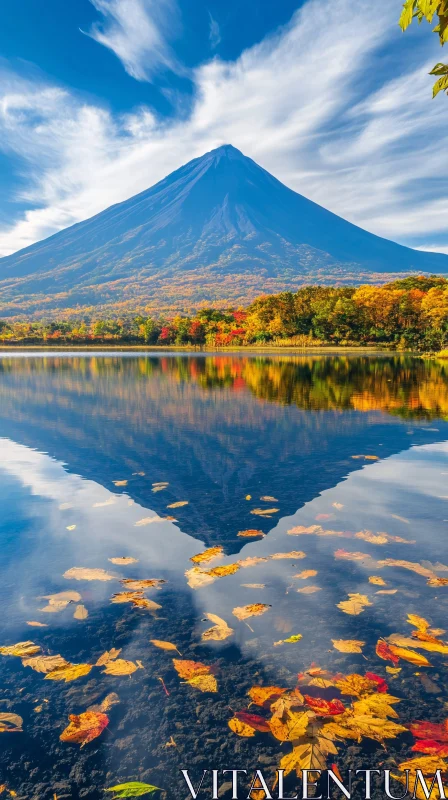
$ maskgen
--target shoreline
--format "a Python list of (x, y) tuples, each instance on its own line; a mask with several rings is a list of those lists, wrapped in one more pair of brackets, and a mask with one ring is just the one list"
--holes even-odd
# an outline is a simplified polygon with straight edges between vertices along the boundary
[[(27, 351), (52, 352), (82, 352), (97, 351), (124, 352), (147, 352), (154, 353), (161, 352), (165, 353), (176, 352), (205, 354), (224, 353), (242, 353), (246, 352), (259, 353), (302, 353), (306, 354), (335, 353), (387, 354), (397, 351), (371, 346), (342, 346), (332, 345), (319, 347), (265, 346), (256, 345), (209, 348), (189, 345), (120, 345), (96, 342), (91, 344), (73, 345), (67, 343), (59, 345), (33, 344), (23, 344), (17, 343), (6, 345), (0, 345), (0, 353)], [(407, 350), (401, 352), (411, 354), (415, 351)]]

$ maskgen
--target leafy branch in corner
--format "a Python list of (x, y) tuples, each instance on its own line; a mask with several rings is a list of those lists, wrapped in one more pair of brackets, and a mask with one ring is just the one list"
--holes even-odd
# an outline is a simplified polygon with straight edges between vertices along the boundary
[[(419, 25), (425, 18), (429, 25), (433, 23), (435, 17), (438, 17), (438, 23), (432, 31), (438, 33), (440, 42), (442, 46), (448, 41), (448, 0), (407, 0), (405, 1), (399, 22), (400, 27), (404, 31), (409, 27), (415, 17), (418, 19)], [(444, 91), (448, 94), (448, 64), (437, 63), (429, 74), (439, 77), (433, 87), (433, 97), (436, 97), (439, 92)]]

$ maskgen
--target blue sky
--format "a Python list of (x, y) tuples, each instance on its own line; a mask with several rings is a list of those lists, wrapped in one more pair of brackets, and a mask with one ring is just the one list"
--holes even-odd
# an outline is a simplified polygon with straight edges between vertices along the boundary
[(443, 94), (432, 102), (429, 69), (444, 54), (427, 24), (402, 34), (397, 24), (401, 0), (244, 0), (71, 0), (62, 4), (59, 0), (5, 0), (0, 11), (0, 256), (15, 251), (145, 189), (187, 161), (223, 143), (232, 143), (292, 188), (368, 230), (411, 246), (448, 252), (448, 101)]

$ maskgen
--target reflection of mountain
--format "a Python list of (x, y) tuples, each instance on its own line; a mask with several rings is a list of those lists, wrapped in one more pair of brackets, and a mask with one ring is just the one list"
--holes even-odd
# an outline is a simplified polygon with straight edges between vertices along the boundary
[[(444, 422), (437, 424), (441, 432), (417, 429), (412, 437), (399, 417), (381, 415), (378, 410), (404, 413), (417, 412), (423, 416), (441, 416), (448, 411), (448, 384), (445, 369), (434, 363), (406, 358), (332, 358), (162, 357), (72, 357), (5, 359), (0, 362), (0, 434), (45, 452), (66, 463), (69, 469), (113, 489), (112, 480), (130, 479), (126, 491), (141, 504), (165, 515), (168, 502), (189, 499), (190, 505), (176, 512), (183, 530), (208, 542), (225, 541), (236, 550), (243, 540), (235, 538), (238, 530), (254, 526), (269, 530), (276, 520), (252, 516), (244, 495), (250, 493), (256, 502), (262, 494), (277, 497), (282, 516), (289, 514), (327, 488), (335, 485), (349, 472), (362, 466), (362, 461), (352, 461), (351, 455), (368, 453), (385, 456), (406, 448), (415, 441), (427, 443), (443, 437)], [(168, 491), (152, 494), (151, 482), (169, 480)]]

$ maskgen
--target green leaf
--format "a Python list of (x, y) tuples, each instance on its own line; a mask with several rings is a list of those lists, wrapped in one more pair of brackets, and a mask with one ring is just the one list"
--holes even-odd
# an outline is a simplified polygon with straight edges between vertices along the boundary
[(105, 789), (108, 792), (114, 792), (117, 799), (118, 798), (138, 797), (140, 796), (151, 793), (159, 789), (159, 787), (144, 783), (135, 781), (133, 782), (129, 782)]

